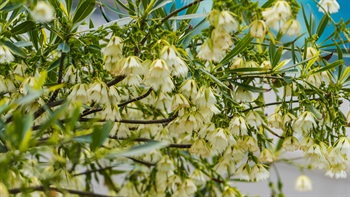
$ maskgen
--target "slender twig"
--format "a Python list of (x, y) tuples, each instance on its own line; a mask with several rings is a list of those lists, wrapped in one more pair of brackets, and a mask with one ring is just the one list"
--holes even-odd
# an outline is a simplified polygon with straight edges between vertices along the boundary
[[(269, 103), (259, 106), (252, 107), (241, 111), (242, 112), (246, 112), (252, 110), (261, 108), (269, 106), (277, 105), (282, 104), (286, 102), (287, 103), (297, 103), (301, 101), (299, 100), (290, 100), (292, 101), (288, 101), (282, 102), (284, 101), (279, 102), (275, 102)], [(316, 98), (314, 99), (308, 99), (311, 100), (321, 100), (321, 98)]]
[[(55, 90), (49, 99), (45, 104), (44, 106), (40, 108), (34, 113), (34, 117), (35, 119), (39, 117), (39, 116), (45, 112), (45, 106), (49, 107), (48, 104), (54, 102), (59, 92), (59, 89)], [(65, 57), (66, 57), (66, 53), (65, 52), (61, 52), (61, 54), (59, 68), (57, 83), (57, 84), (61, 84), (62, 82), (63, 73)]]
[(197, 1), (193, 1), (193, 2), (186, 5), (174, 11), (165, 17), (161, 20), (161, 23), (163, 23), (180, 12), (199, 3), (203, 1), (204, 0), (195, 0)]
[(137, 163), (139, 163), (144, 165), (148, 167), (149, 168), (156, 165), (156, 163), (152, 163), (141, 160), (131, 157), (126, 157), (129, 159)]
[[(172, 17), (179, 13), (180, 12), (199, 3), (203, 1), (204, 0), (195, 0), (197, 1), (193, 1), (193, 2), (186, 5), (176, 10), (175, 10), (171, 13), (162, 19), (158, 25), (159, 26), (161, 25)], [(146, 41), (148, 37), (150, 34), (150, 32), (148, 32), (141, 41), (140, 44), (143, 45)], [(134, 53), (137, 54), (138, 54), (138, 50)]]
[(70, 189), (59, 188), (48, 186), (50, 187), (38, 186), (32, 186), (34, 187), (18, 188), (10, 189), (8, 190), (10, 194), (16, 194), (21, 193), (25, 191), (31, 191), (29, 190), (36, 191), (46, 191), (50, 190), (58, 192), (67, 192), (71, 194), (75, 194), (80, 196), (89, 197), (111, 197), (113, 196), (98, 194), (90, 192), (76, 190)]
[[(128, 140), (136, 142), (144, 142), (155, 141), (155, 140), (147, 138), (119, 138), (115, 136), (109, 136), (110, 139), (123, 140)], [(175, 148), (189, 148), (193, 145), (191, 144), (178, 144), (172, 143), (174, 144), (170, 144), (166, 147)]]
[[(129, 124), (157, 124), (168, 123), (175, 119), (178, 116), (174, 116), (172, 117), (163, 119), (153, 120), (128, 120), (124, 119), (120, 120), (116, 120), (113, 122), (119, 122)], [(86, 118), (80, 118), (79, 121), (84, 122), (94, 121), (97, 122), (105, 122), (109, 121), (104, 119)]]
[[(126, 101), (122, 103), (118, 104), (118, 107), (121, 107), (133, 102), (138, 101), (142, 99), (147, 97), (153, 90), (151, 87), (146, 93), (140, 96), (130, 100)], [(80, 116), (83, 117), (84, 117), (90, 114), (91, 114), (104, 110), (101, 108), (97, 108), (95, 109), (90, 110), (83, 112), (84, 113)]]
[(273, 135), (281, 139), (285, 139), (285, 137), (279, 135), (275, 132), (266, 126), (263, 127)]
[(133, 102), (138, 101), (142, 99), (148, 97), (146, 96), (150, 95), (153, 90), (153, 88), (150, 88), (146, 93), (140, 96), (130, 100), (126, 101), (122, 103), (118, 104), (118, 107), (121, 107)]
[(111, 169), (115, 167), (116, 167), (116, 165), (114, 166), (108, 166), (103, 168), (90, 170), (85, 171), (80, 173), (74, 174), (71, 176), (79, 176), (93, 173), (102, 171)]
[(117, 76), (112, 80), (106, 83), (107, 86), (109, 87), (114, 85), (125, 79), (127, 77), (124, 75), (121, 75)]

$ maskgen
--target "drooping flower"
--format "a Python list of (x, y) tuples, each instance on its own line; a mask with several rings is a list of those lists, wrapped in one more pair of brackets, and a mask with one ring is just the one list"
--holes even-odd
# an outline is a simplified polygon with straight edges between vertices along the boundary
[(291, 10), (290, 6), (287, 1), (282, 0), (278, 0), (273, 7), (269, 8), (268, 8), (261, 13), (266, 21), (266, 24), (270, 27), (274, 28), (275, 30), (279, 30), (279, 29), (287, 20), (291, 15)]
[(108, 88), (106, 84), (100, 81), (97, 81), (91, 85), (88, 91), (90, 101), (92, 101), (103, 104), (110, 104), (110, 102), (108, 94)]
[(301, 28), (300, 26), (300, 22), (299, 24), (298, 20), (294, 19), (290, 19), (282, 25), (281, 31), (284, 35), (286, 33), (290, 36), (296, 35), (300, 35)]
[(349, 153), (350, 153), (350, 139), (344, 136), (342, 137), (340, 137), (336, 142), (335, 148), (339, 150), (340, 152), (344, 154)]
[(258, 127), (263, 124), (264, 121), (261, 116), (257, 111), (250, 111), (246, 116), (246, 121), (250, 126), (254, 127)]
[(250, 164), (243, 164), (236, 170), (235, 175), (238, 179), (243, 180), (250, 181), (251, 179), (250, 180), (251, 169), (249, 165)]
[(39, 1), (34, 8), (31, 13), (34, 20), (40, 23), (44, 23), (52, 21), (54, 18), (54, 13), (55, 15), (52, 5), (44, 1)]
[(293, 129), (298, 132), (301, 131), (306, 133), (310, 131), (312, 128), (316, 126), (316, 123), (315, 118), (312, 112), (307, 111), (305, 112), (299, 116), (297, 120), (295, 121), (293, 125)]
[(248, 131), (245, 119), (243, 117), (239, 116), (235, 117), (234, 116), (230, 122), (229, 129), (232, 135), (237, 136), (242, 136), (247, 135), (247, 131)]
[(275, 156), (273, 152), (269, 149), (265, 148), (260, 154), (259, 158), (259, 162), (263, 162), (261, 163), (267, 162), (271, 163), (272, 162), (275, 160)]
[(270, 172), (264, 167), (265, 166), (261, 164), (257, 164), (252, 167), (250, 175), (251, 175), (251, 180), (258, 181), (265, 180), (270, 177)]
[(298, 139), (293, 136), (288, 136), (290, 137), (286, 137), (283, 142), (282, 144), (282, 148), (288, 151), (294, 151), (298, 150), (299, 146), (299, 142)]
[(172, 101), (172, 109), (173, 111), (183, 108), (189, 108), (190, 106), (189, 102), (185, 96), (181, 94), (175, 94)]
[(111, 38), (103, 52), (103, 53), (105, 60), (105, 69), (109, 72), (115, 75), (118, 75), (120, 71), (120, 69), (117, 69), (115, 68), (118, 61), (123, 58), (122, 52), (123, 46), (123, 41), (121, 37), (115, 36), (111, 37)]
[(228, 177), (234, 173), (236, 169), (236, 164), (233, 159), (231, 154), (224, 154), (224, 156), (219, 159), (218, 163), (214, 166), (214, 170), (219, 174), (224, 177)]
[(198, 90), (197, 95), (194, 100), (195, 103), (198, 108), (211, 107), (209, 106), (215, 105), (216, 101), (216, 99), (211, 88), (204, 86), (203, 86)]
[(268, 125), (269, 125), (274, 128), (278, 128), (276, 129), (282, 128), (283, 124), (282, 123), (282, 118), (280, 114), (278, 113), (275, 113), (271, 114), (268, 118)]
[(231, 13), (227, 11), (221, 11), (221, 12), (218, 18), (218, 25), (219, 27), (223, 27), (225, 30), (225, 31), (229, 32), (229, 33), (238, 31), (239, 27), (239, 24), (237, 20), (233, 17), (232, 13)]
[(244, 143), (244, 148), (249, 151), (252, 152), (256, 152), (260, 149), (259, 148), (257, 141), (254, 137), (250, 136), (245, 136), (243, 143)]
[(307, 47), (306, 54), (306, 59), (308, 59), (312, 58), (318, 54), (317, 48), (316, 50), (314, 47)]
[(235, 94), (234, 92), (234, 97), (237, 102), (240, 103), (246, 103), (253, 102), (253, 100), (254, 100), (252, 95), (251, 92), (245, 89), (241, 88), (237, 88)]
[(194, 181), (195, 185), (200, 186), (206, 185), (205, 184), (208, 179), (209, 179), (207, 175), (205, 174), (200, 170), (199, 169), (195, 169), (190, 175), (189, 177)]
[(231, 63), (230, 68), (231, 70), (239, 68), (241, 68), (245, 67), (245, 61), (242, 57), (238, 57), (234, 59)]
[(191, 99), (194, 99), (197, 95), (198, 89), (196, 81), (192, 79), (188, 79), (184, 81), (181, 85), (179, 91), (180, 92), (184, 95)]
[(211, 37), (214, 44), (214, 46), (212, 47), (218, 48), (222, 50), (226, 50), (230, 48), (232, 45), (233, 44), (232, 39), (230, 34), (224, 30), (219, 28), (217, 28), (212, 31), (212, 35)]
[(6, 64), (8, 64), (12, 62), (13, 60), (14, 62), (14, 57), (8, 47), (4, 45), (0, 45), (0, 64), (8, 63)]
[(252, 22), (250, 26), (250, 35), (255, 38), (264, 39), (266, 35), (266, 34), (268, 31), (268, 27), (264, 21), (262, 20), (256, 20)]
[(210, 61), (219, 62), (225, 57), (226, 51), (221, 49), (222, 48), (215, 47), (215, 44), (213, 44), (211, 39), (209, 39), (203, 43), (201, 47), (200, 47), (197, 55), (199, 59)]
[(221, 153), (226, 149), (229, 144), (228, 140), (230, 135), (229, 135), (228, 131), (222, 128), (218, 128), (208, 134), (207, 138), (211, 146), (211, 149), (214, 155), (220, 154)]
[(208, 144), (206, 143), (204, 139), (197, 139), (197, 141), (196, 139), (190, 148), (189, 151), (191, 154), (200, 156), (207, 157), (210, 155), (210, 148)]
[(296, 179), (295, 184), (295, 190), (300, 191), (298, 192), (311, 191), (312, 189), (312, 183), (310, 178), (305, 175), (301, 175)]
[(330, 14), (335, 13), (337, 13), (340, 8), (340, 6), (336, 0), (320, 0), (318, 7), (319, 7), (319, 11), (325, 13), (325, 12), (329, 12)]
[(128, 56), (123, 63), (122, 68), (120, 72), (120, 74), (124, 75), (128, 75), (132, 74), (137, 75), (144, 75), (146, 70), (144, 68), (142, 65), (141, 61), (138, 57), (134, 56)]
[(63, 78), (63, 79), (65, 82), (73, 84), (80, 83), (81, 81), (79, 74), (79, 71), (72, 65), (70, 65), (66, 70), (66, 72)]
[(171, 46), (164, 46), (160, 54), (161, 57), (166, 63), (169, 67), (170, 71), (170, 73), (174, 76), (186, 77), (188, 73), (188, 67), (187, 65), (179, 56), (178, 52), (175, 46), (171, 45)]
[(77, 84), (72, 87), (72, 90), (68, 97), (69, 100), (72, 101), (76, 101), (84, 103), (88, 102), (88, 88), (86, 84)]
[(164, 92), (170, 92), (174, 89), (174, 85), (169, 75), (170, 73), (168, 66), (164, 60), (158, 59), (153, 61), (150, 67), (149, 71), (145, 77), (144, 82), (145, 84), (151, 86), (154, 90), (159, 91), (157, 90)]

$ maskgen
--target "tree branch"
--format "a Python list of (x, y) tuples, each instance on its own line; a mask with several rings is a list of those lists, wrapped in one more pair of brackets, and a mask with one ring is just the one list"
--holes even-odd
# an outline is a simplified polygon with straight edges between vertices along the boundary
[[(144, 142), (155, 141), (155, 140), (147, 138), (130, 138), (132, 139), (126, 138), (119, 138), (115, 136), (109, 136), (110, 139), (123, 140), (128, 140), (136, 142)], [(170, 144), (166, 147), (175, 148), (189, 148), (193, 145), (191, 144), (178, 144), (172, 143), (174, 144)]]
[(98, 194), (90, 192), (76, 190), (70, 189), (59, 188), (48, 186), (50, 187), (38, 186), (33, 186), (35, 187), (18, 188), (10, 189), (9, 192), (11, 194), (16, 194), (21, 193), (25, 191), (31, 190), (36, 191), (45, 191), (50, 190), (58, 192), (63, 192), (61, 191), (67, 192), (71, 194), (74, 194), (85, 197), (111, 197), (113, 196)]
[(161, 24), (163, 23), (175, 15), (184, 10), (203, 1), (204, 0), (195, 0), (197, 1), (193, 1), (193, 2), (186, 5), (174, 11), (165, 17), (161, 20)]
[[(118, 107), (121, 107), (133, 102), (138, 101), (142, 99), (147, 97), (153, 90), (151, 87), (146, 93), (140, 96), (130, 100), (126, 101), (122, 103), (118, 104)], [(97, 108), (95, 109), (83, 112), (84, 113), (80, 116), (83, 117), (84, 117), (90, 114), (95, 113), (103, 110), (101, 109), (103, 108)]]
[[(157, 124), (168, 123), (175, 119), (178, 116), (176, 115), (174, 116), (169, 118), (154, 120), (128, 120), (124, 119), (120, 120), (116, 120), (113, 122), (119, 122), (129, 124)], [(84, 122), (94, 121), (97, 122), (104, 122), (109, 121), (104, 119), (86, 118), (80, 118), (79, 121)]]
[(106, 83), (107, 86), (109, 87), (114, 85), (125, 79), (127, 77), (124, 75), (121, 75), (117, 76), (112, 80)]

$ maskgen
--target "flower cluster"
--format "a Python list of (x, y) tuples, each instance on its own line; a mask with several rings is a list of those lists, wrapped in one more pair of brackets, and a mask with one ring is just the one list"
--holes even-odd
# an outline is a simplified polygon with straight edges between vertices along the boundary
[(239, 24), (232, 13), (225, 11), (212, 10), (208, 17), (211, 24), (214, 28), (211, 34), (211, 38), (207, 39), (202, 45), (199, 50), (197, 56), (201, 59), (210, 61), (219, 62), (223, 59), (226, 54), (226, 51), (231, 48), (232, 44), (233, 44), (232, 39), (230, 33), (239, 31)]

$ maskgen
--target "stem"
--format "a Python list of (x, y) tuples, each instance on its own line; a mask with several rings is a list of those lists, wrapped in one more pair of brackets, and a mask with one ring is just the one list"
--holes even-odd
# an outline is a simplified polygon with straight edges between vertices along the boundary
[(193, 1), (193, 2), (186, 5), (174, 11), (165, 17), (161, 20), (161, 24), (163, 23), (175, 15), (184, 10), (203, 1), (204, 0), (195, 0), (197, 1)]
[[(151, 87), (146, 93), (140, 96), (130, 100), (126, 101), (122, 103), (118, 104), (118, 107), (121, 107), (133, 102), (138, 101), (142, 99), (147, 97), (153, 90)], [(87, 116), (87, 115), (101, 111), (102, 111), (102, 108), (99, 108), (91, 110), (85, 112), (80, 116), (82, 117)]]
[[(111, 136), (108, 138), (112, 139), (121, 140), (128, 140), (136, 142), (144, 142), (155, 141), (155, 140), (147, 138), (136, 138), (132, 139), (124, 138), (119, 138), (115, 136)], [(190, 148), (192, 144), (170, 144), (166, 147), (175, 148)]]
[[(176, 115), (174, 116), (169, 118), (154, 120), (124, 120), (126, 119), (118, 120), (113, 121), (115, 122), (119, 122), (129, 124), (157, 124), (168, 123), (175, 119), (178, 116)], [(105, 122), (109, 120), (102, 119), (86, 118), (80, 118), (80, 120), (78, 121), (85, 122), (91, 121), (100, 122)]]
[[(245, 112), (255, 109), (257, 109), (265, 107), (274, 105), (278, 105), (283, 103), (285, 102), (280, 101), (282, 102), (276, 102), (268, 103), (264, 105), (252, 107), (241, 111), (241, 112)], [(292, 101), (288, 101), (288, 103), (296, 103), (301, 101), (299, 100), (290, 100)], [(321, 98), (316, 98), (314, 99), (308, 99), (311, 100), (321, 100)]]
[[(48, 104), (53, 102), (56, 98), (59, 92), (59, 89), (58, 89), (54, 91), (54, 92), (44, 106), (38, 109), (34, 114), (34, 119), (38, 118), (39, 116), (45, 112), (45, 108), (46, 106), (49, 107)], [(61, 56), (60, 61), (59, 70), (57, 84), (61, 84), (63, 75), (64, 63), (66, 55), (66, 53), (65, 52), (61, 52)]]
[(107, 86), (109, 87), (114, 85), (125, 79), (127, 77), (124, 75), (121, 75), (117, 76), (112, 80), (106, 83)]
[(9, 192), (11, 194), (16, 194), (21, 193), (28, 190), (39, 191), (45, 191), (50, 190), (58, 192), (63, 192), (61, 191), (67, 192), (71, 194), (75, 194), (80, 196), (93, 197), (111, 197), (113, 196), (98, 194), (90, 192), (76, 190), (60, 188), (53, 187), (49, 186), (50, 187), (38, 186), (33, 186), (35, 187), (18, 188), (10, 189)]

